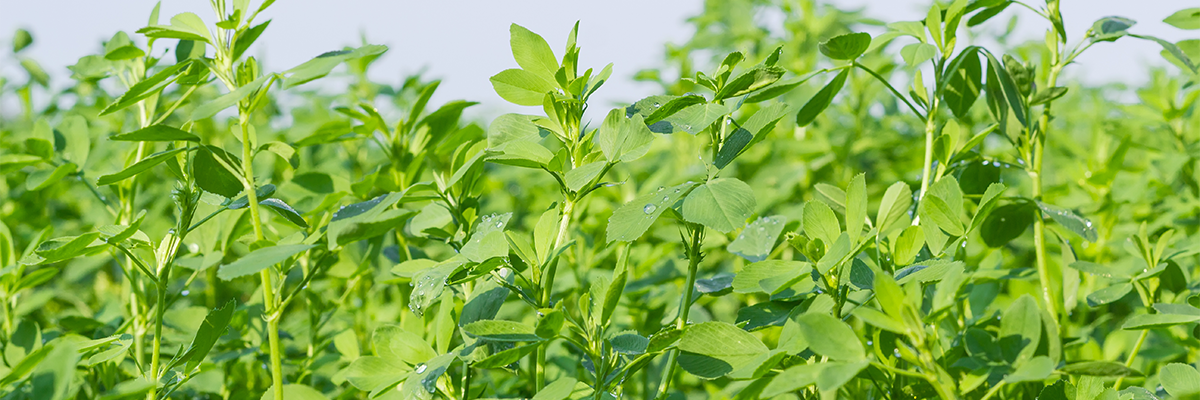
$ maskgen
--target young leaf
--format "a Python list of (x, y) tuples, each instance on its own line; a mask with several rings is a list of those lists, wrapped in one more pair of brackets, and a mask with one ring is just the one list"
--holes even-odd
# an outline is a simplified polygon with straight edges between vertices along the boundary
[(202, 146), (194, 157), (192, 163), (192, 173), (195, 177), (197, 186), (206, 191), (229, 198), (233, 198), (243, 191), (244, 186), (238, 174), (240, 174), (241, 161), (231, 154), (219, 148), (212, 146)]
[(799, 316), (801, 330), (812, 351), (820, 355), (826, 356), (832, 359), (842, 361), (860, 361), (865, 359), (866, 355), (863, 345), (854, 332), (846, 323), (832, 316), (822, 313), (810, 313)]
[(231, 263), (220, 265), (217, 276), (222, 280), (229, 280), (259, 272), (267, 268), (284, 261), (293, 256), (314, 247), (314, 245), (296, 244), (298, 245), (280, 245), (261, 248), (251, 252)]
[(727, 248), (729, 252), (736, 254), (753, 263), (765, 260), (774, 248), (775, 244), (787, 221), (787, 217), (779, 216), (760, 218), (747, 226)]
[(797, 114), (796, 121), (797, 126), (803, 127), (813, 122), (819, 114), (825, 110), (831, 103), (844, 84), (849, 74), (849, 69), (844, 69), (805, 104)]
[(745, 95), (770, 85), (780, 79), (785, 72), (784, 68), (772, 66), (759, 66), (744, 72), (728, 82), (714, 96), (714, 101)]
[(1091, 221), (1079, 215), (1073, 211), (1038, 201), (1037, 205), (1043, 212), (1051, 217), (1056, 222), (1090, 242), (1095, 242), (1098, 238), (1097, 233)]
[(500, 320), (481, 320), (467, 325), (463, 327), (464, 332), (472, 336), (486, 340), (501, 342), (535, 342), (545, 340), (536, 334), (536, 328), (516, 322)]
[(1200, 8), (1189, 8), (1180, 10), (1172, 14), (1162, 21), (1179, 29), (1190, 30), (1195, 30), (1200, 29)]
[(109, 137), (109, 140), (118, 141), (186, 141), (199, 142), (200, 138), (193, 134), (176, 128), (161, 124), (157, 124), (130, 132), (118, 134)]
[(829, 39), (819, 44), (819, 49), (821, 53), (830, 58), (836, 60), (852, 60), (857, 58), (865, 52), (871, 45), (871, 36), (867, 33), (859, 32), (839, 35)]
[(941, 93), (943, 99), (956, 118), (962, 119), (966, 117), (971, 107), (977, 99), (982, 89), (982, 70), (977, 47), (971, 46), (961, 52), (950, 64), (943, 79), (946, 83)]
[(556, 90), (552, 83), (530, 72), (520, 69), (507, 69), (491, 77), (490, 80), (496, 93), (502, 98), (514, 104), (526, 106), (538, 106), (543, 104), (546, 94)]
[(1200, 373), (1193, 366), (1179, 363), (1171, 363), (1162, 367), (1159, 372), (1159, 379), (1165, 391), (1172, 396), (1176, 398), (1184, 398), (1200, 394)]
[(555, 74), (559, 69), (559, 64), (551, 48), (542, 37), (517, 24), (510, 24), (510, 45), (514, 58), (523, 70), (530, 72), (549, 82), (553, 82)]
[(631, 162), (646, 154), (654, 138), (653, 134), (645, 123), (641, 115), (635, 115), (631, 118), (624, 117), (624, 109), (617, 108), (609, 112), (600, 128), (597, 139), (605, 158), (611, 162)]
[(743, 182), (734, 178), (718, 178), (705, 183), (690, 192), (684, 200), (682, 207), (682, 214), (685, 220), (703, 225), (721, 232), (726, 232), (743, 227), (756, 206), (753, 190), (750, 186)]
[(651, 192), (638, 197), (613, 212), (606, 229), (607, 241), (632, 241), (638, 239), (665, 210), (672, 207), (681, 199), (689, 194), (697, 184), (689, 182), (680, 185)]

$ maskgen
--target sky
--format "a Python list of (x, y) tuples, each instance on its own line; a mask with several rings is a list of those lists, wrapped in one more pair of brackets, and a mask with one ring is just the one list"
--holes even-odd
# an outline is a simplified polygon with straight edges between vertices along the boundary
[[(570, 27), (580, 19), (581, 66), (600, 68), (613, 61), (613, 78), (594, 97), (605, 106), (633, 101), (655, 92), (655, 86), (630, 80), (637, 70), (660, 65), (666, 42), (681, 43), (691, 36), (693, 29), (684, 21), (702, 10), (702, 1), (608, 0), (601, 2), (554, 0), (450, 0), (428, 1), (396, 0), (287, 0), (274, 3), (258, 20), (274, 20), (251, 51), (272, 70), (285, 70), (323, 52), (361, 43), (364, 34), (369, 43), (388, 45), (390, 49), (373, 68), (373, 77), (396, 86), (408, 74), (424, 71), (426, 76), (444, 79), (433, 104), (460, 98), (483, 103), (467, 115), (492, 115), (521, 109), (507, 104), (493, 92), (487, 78), (503, 69), (517, 67), (508, 47), (508, 25), (514, 22), (544, 36), (560, 57)], [(23, 54), (37, 59), (61, 84), (69, 74), (66, 67), (100, 48), (100, 42), (121, 29), (130, 34), (146, 25), (154, 0), (95, 1), (91, 0), (0, 0), (0, 41), (7, 47), (14, 29), (23, 28), (32, 32), (36, 43)], [(1178, 9), (1197, 6), (1194, 0), (1063, 0), (1062, 10), (1068, 31), (1079, 37), (1098, 18), (1109, 15), (1127, 16), (1140, 22), (1130, 31), (1158, 36), (1173, 41), (1200, 36), (1194, 31), (1181, 31), (1160, 21)], [(1145, 41), (1123, 40), (1091, 48), (1067, 74), (1092, 83), (1121, 82), (1137, 84), (1144, 80), (1147, 67), (1167, 64), (1158, 54), (1160, 48)], [(841, 8), (865, 7), (868, 16), (889, 22), (924, 18), (929, 0), (833, 0)], [(163, 24), (178, 12), (192, 11), (211, 23), (214, 18), (207, 0), (163, 0), (160, 15)], [(1016, 31), (1023, 37), (1041, 38), (1046, 27), (1027, 10), (1011, 7), (1005, 14), (1019, 13), (1025, 21)], [(6, 56), (0, 59), (0, 71), (12, 77), (17, 62)], [(1002, 29), (1005, 18), (995, 18), (992, 29)]]

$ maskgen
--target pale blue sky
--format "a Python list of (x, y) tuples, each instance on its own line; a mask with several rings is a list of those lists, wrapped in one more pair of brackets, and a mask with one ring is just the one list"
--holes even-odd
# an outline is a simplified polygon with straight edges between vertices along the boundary
[[(251, 53), (261, 56), (270, 69), (283, 70), (323, 52), (358, 43), (363, 32), (370, 42), (389, 45), (391, 50), (376, 64), (374, 77), (395, 84), (406, 74), (425, 69), (428, 75), (445, 79), (434, 102), (463, 98), (484, 103), (473, 111), (478, 116), (514, 110), (492, 92), (488, 77), (503, 69), (516, 66), (507, 47), (508, 24), (515, 22), (545, 36), (558, 53), (574, 20), (582, 20), (579, 41), (582, 48), (581, 65), (599, 67), (614, 61), (614, 80), (596, 96), (603, 102), (627, 102), (653, 93), (654, 86), (635, 83), (628, 78), (639, 69), (660, 65), (664, 43), (685, 41), (693, 32), (683, 19), (700, 11), (701, 1), (611, 0), (596, 2), (554, 0), (486, 1), (282, 0), (273, 5), (259, 20), (274, 20)], [(89, 0), (0, 0), (0, 38), (6, 46), (13, 30), (19, 26), (33, 31), (36, 44), (25, 53), (39, 60), (59, 81), (67, 76), (66, 66), (99, 48), (99, 43), (119, 29), (131, 33), (145, 25), (154, 0), (93, 1)], [(1139, 21), (1134, 31), (1155, 35), (1173, 41), (1200, 36), (1194, 31), (1180, 31), (1160, 21), (1177, 9), (1196, 6), (1195, 0), (1064, 0), (1063, 9), (1069, 31), (1083, 33), (1096, 18), (1108, 15), (1122, 15)], [(1143, 79), (1146, 65), (1166, 65), (1158, 55), (1159, 48), (1147, 42), (1127, 40), (1092, 48), (1067, 75), (1080, 76), (1093, 83)], [(865, 7), (869, 16), (886, 21), (922, 19), (929, 0), (836, 0), (841, 7)], [(213, 18), (207, 0), (164, 0), (160, 18), (164, 22), (177, 12), (192, 11), (209, 21)], [(1020, 13), (1027, 21), (1018, 30), (1023, 37), (1041, 37), (1046, 27), (1027, 11), (1014, 6), (1005, 14)], [(0, 67), (11, 76), (14, 60), (1, 60)], [(1002, 29), (1006, 18), (996, 18), (990, 29)]]

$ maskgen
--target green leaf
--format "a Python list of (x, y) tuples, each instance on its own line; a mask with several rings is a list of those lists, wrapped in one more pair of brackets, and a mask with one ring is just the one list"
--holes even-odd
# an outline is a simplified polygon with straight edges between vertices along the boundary
[[(283, 384), (283, 397), (288, 400), (328, 400), (328, 397), (311, 387), (299, 384)], [(260, 400), (274, 400), (274, 388), (270, 387), (264, 393)]]
[(433, 348), (418, 335), (407, 331), (398, 326), (392, 325), (385, 325), (375, 329), (372, 338), (372, 342), (376, 354), (382, 358), (404, 362), (409, 365), (417, 365), (428, 361), (437, 356)]
[(1095, 242), (1098, 238), (1097, 233), (1091, 221), (1079, 215), (1073, 211), (1037, 201), (1038, 207), (1056, 222), (1071, 231), (1090, 242)]
[(631, 118), (626, 118), (623, 109), (617, 108), (610, 111), (604, 120), (597, 137), (598, 143), (606, 159), (612, 162), (630, 162), (639, 158), (646, 154), (654, 138), (653, 134), (645, 123), (641, 115), (635, 115)]
[(69, 399), (68, 394), (74, 380), (78, 362), (80, 358), (76, 343), (72, 342), (69, 336), (50, 342), (54, 344), (48, 344), (42, 349), (49, 349), (45, 356), (33, 371), (29, 379), (29, 388), (34, 394), (34, 399), (61, 400)]
[(907, 65), (915, 67), (931, 59), (937, 55), (938, 48), (934, 45), (923, 43), (913, 43), (903, 47), (900, 52), (902, 58)]
[(715, 103), (703, 103), (688, 106), (656, 123), (650, 126), (651, 131), (658, 133), (673, 133), (681, 130), (694, 135), (705, 130), (720, 118), (729, 114), (734, 111), (733, 104), (726, 105)]
[(682, 207), (682, 216), (687, 221), (700, 224), (721, 232), (728, 232), (742, 227), (753, 212), (756, 205), (752, 188), (747, 184), (735, 178), (718, 178), (705, 183), (692, 190), (684, 200)]
[(782, 286), (791, 283), (806, 282), (810, 288), (812, 284), (812, 279), (804, 279), (811, 276), (811, 264), (802, 261), (780, 260), (765, 260), (748, 265), (736, 274), (732, 282), (732, 287), (736, 293), (759, 293), (774, 294), (783, 289), (787, 289), (792, 286)]
[(1136, 24), (1136, 21), (1127, 18), (1115, 16), (1106, 16), (1094, 22), (1090, 30), (1090, 34), (1089, 38), (1094, 42), (1103, 42), (1114, 41), (1128, 34), (1127, 30), (1131, 27)]
[(145, 79), (138, 82), (132, 86), (116, 100), (103, 109), (98, 116), (103, 116), (133, 105), (151, 96), (158, 94), (169, 84), (174, 80), (172, 78), (192, 62), (181, 62), (166, 68)]
[(836, 215), (830, 207), (817, 199), (806, 203), (804, 207), (802, 227), (805, 233), (812, 239), (820, 239), (826, 246), (830, 246), (841, 233), (841, 227)]
[(550, 82), (528, 71), (520, 69), (507, 69), (491, 77), (490, 80), (496, 93), (505, 100), (518, 105), (529, 106), (542, 106), (546, 94), (555, 91), (555, 86)]
[(22, 29), (17, 29), (12, 39), (12, 44), (13, 54), (18, 53), (29, 46), (33, 43), (33, 38), (29, 31)]
[(232, 299), (219, 308), (213, 310), (208, 313), (192, 341), (186, 353), (177, 361), (172, 364), (185, 363), (185, 373), (189, 373), (199, 366), (220, 337), (224, 335), (225, 331), (229, 324), (236, 309), (236, 301)]
[(1176, 398), (1183, 398), (1200, 394), (1200, 373), (1193, 366), (1179, 363), (1171, 363), (1162, 367), (1159, 371), (1159, 380), (1165, 391), (1172, 396)]
[(1127, 319), (1121, 328), (1125, 330), (1134, 330), (1157, 329), (1177, 325), (1200, 321), (1200, 315), (1166, 314), (1137, 314)]
[(538, 343), (514, 347), (494, 353), (479, 361), (470, 365), (475, 368), (487, 369), (494, 368), (504, 368), (518, 361), (525, 356), (531, 353), (542, 345)]
[(1021, 236), (1034, 221), (1037, 212), (1030, 203), (1015, 203), (998, 207), (989, 213), (981, 225), (980, 236), (989, 247), (1001, 247)]
[(388, 50), (387, 46), (377, 45), (365, 45), (356, 49), (327, 52), (284, 72), (283, 87), (286, 89), (295, 87), (307, 82), (326, 76), (334, 68), (344, 62), (361, 58), (378, 56)]
[(236, 104), (250, 95), (266, 84), (273, 75), (264, 75), (251, 82), (217, 98), (201, 105), (194, 110), (190, 118), (191, 120), (196, 121), (208, 118), (215, 115), (219, 112)]
[(833, 99), (842, 88), (849, 74), (849, 69), (844, 69), (837, 75), (805, 104), (797, 114), (796, 121), (796, 125), (800, 127), (806, 126), (813, 122), (819, 114), (820, 114), (832, 103)]
[(268, 198), (260, 201), (259, 204), (264, 206), (295, 225), (301, 228), (308, 228), (309, 226), (302, 216), (294, 209), (284, 201), (274, 198)]
[(603, 171), (608, 164), (606, 161), (595, 161), (572, 169), (564, 175), (564, 180), (568, 189), (572, 191), (579, 191), (594, 180)]
[(199, 142), (200, 138), (193, 134), (176, 128), (161, 124), (157, 124), (130, 132), (110, 136), (108, 140), (121, 141), (188, 141)]
[(675, 346), (681, 351), (679, 364), (688, 372), (703, 378), (710, 379), (724, 375), (750, 363), (757, 357), (770, 350), (754, 336), (731, 324), (713, 321), (691, 325), (686, 328)]
[(1179, 29), (1190, 30), (1195, 30), (1200, 29), (1200, 8), (1189, 8), (1180, 10), (1172, 14), (1162, 21)]
[(144, 397), (149, 390), (155, 387), (154, 383), (142, 378), (136, 378), (116, 384), (98, 400), (115, 400), (139, 397)]
[(403, 381), (407, 376), (410, 370), (398, 360), (394, 360), (382, 357), (370, 356), (364, 356), (354, 360), (344, 369), (346, 379), (350, 384), (361, 391), (372, 392), (382, 389), (390, 390), (396, 387), (397, 383)]
[[(175, 156), (180, 153), (189, 150), (186, 148), (175, 148), (152, 154), (123, 170), (113, 174), (105, 175), (98, 177), (96, 185), (101, 186), (110, 185), (138, 175), (163, 162)], [(241, 185), (239, 181), (238, 186), (240, 190)]]
[(196, 180), (196, 184), (203, 190), (229, 198), (234, 198), (243, 191), (244, 186), (239, 178), (241, 162), (237, 157), (219, 148), (212, 146), (202, 146), (194, 157), (191, 165), (193, 169), (192, 173)]
[(821, 313), (807, 313), (799, 317), (801, 331), (813, 352), (840, 361), (860, 361), (865, 359), (866, 355), (863, 345), (854, 332), (846, 323), (835, 317)]
[(867, 199), (865, 177), (865, 173), (860, 173), (852, 179), (846, 191), (845, 209), (846, 225), (846, 231), (852, 244), (858, 243), (858, 239), (862, 232), (862, 228), (867, 217)]
[(990, 53), (984, 52), (988, 60), (987, 79), (986, 86), (993, 115), (998, 121), (1006, 120), (1010, 110), (1022, 126), (1028, 126), (1027, 111), (1023, 98), (1008, 70), (997, 60)]
[(753, 263), (765, 260), (774, 248), (777, 240), (787, 221), (786, 217), (780, 216), (772, 216), (770, 217), (760, 218), (747, 226), (727, 248), (729, 252), (736, 254)]
[(1133, 285), (1127, 282), (1110, 286), (1093, 292), (1087, 296), (1087, 302), (1089, 306), (1097, 307), (1120, 300), (1133, 289)]
[(1123, 364), (1112, 361), (1085, 361), (1067, 365), (1059, 369), (1059, 372), (1070, 375), (1098, 376), (1107, 377), (1136, 376), (1142, 376), (1140, 372), (1127, 367)]
[(535, 394), (530, 400), (563, 400), (572, 394), (578, 381), (573, 378), (565, 377), (567, 378), (561, 378), (547, 385)]
[[(1014, 301), (1002, 315), (999, 334), (1002, 350), (1006, 358), (1017, 364), (1030, 359), (1036, 350), (1041, 339), (1042, 327), (1042, 322), (1037, 302), (1030, 295), (1026, 294)], [(1053, 365), (1049, 365), (1048, 369), (1053, 370)]]
[(640, 238), (651, 225), (666, 209), (673, 207), (681, 199), (689, 194), (697, 184), (690, 182), (644, 194), (615, 210), (609, 220), (606, 230), (607, 241), (632, 241)]
[(1005, 377), (1004, 381), (1009, 383), (1028, 382), (1039, 382), (1047, 379), (1054, 370), (1054, 363), (1048, 356), (1038, 356), (1030, 359), (1021, 364), (1013, 373)]
[(517, 322), (501, 320), (482, 320), (474, 322), (463, 327), (464, 332), (474, 337), (490, 341), (505, 342), (535, 342), (545, 340), (536, 334), (536, 328)]
[(819, 49), (821, 53), (830, 58), (836, 60), (852, 60), (857, 58), (865, 52), (871, 45), (871, 36), (867, 33), (852, 33), (835, 36), (819, 44)]
[(885, 235), (889, 233), (899, 222), (903, 220), (912, 204), (912, 191), (906, 183), (902, 182), (897, 182), (888, 187), (880, 203), (875, 222), (880, 234)]
[(778, 122), (789, 112), (787, 104), (783, 103), (777, 103), (760, 110), (753, 115), (726, 137), (718, 153), (713, 162), (717, 168), (722, 169), (729, 165), (734, 159), (752, 145), (765, 139)]
[(942, 97), (948, 107), (957, 118), (962, 119), (967, 116), (971, 107), (978, 98), (982, 88), (982, 68), (978, 53), (978, 47), (972, 46), (964, 50), (950, 63), (950, 67), (946, 70), (945, 86), (942, 91)]
[(102, 236), (99, 232), (91, 232), (78, 236), (57, 238), (43, 242), (36, 247), (33, 252), (44, 259), (43, 263), (52, 263), (69, 259), (80, 256), (88, 252), (95, 247), (91, 246)]
[(460, 254), (473, 262), (482, 262), (495, 257), (506, 257), (509, 253), (508, 241), (503, 231), (513, 213), (504, 213), (504, 214), (484, 216), (467, 243), (462, 247)]
[(745, 95), (768, 86), (781, 78), (785, 72), (784, 68), (773, 66), (759, 66), (746, 71), (736, 77), (725, 84), (714, 96), (714, 101)]
[(966, 232), (961, 219), (950, 204), (943, 198), (932, 195), (921, 198), (920, 215), (929, 219), (944, 231), (953, 236), (961, 236)]
[(550, 47), (542, 37), (517, 24), (510, 24), (510, 46), (515, 60), (521, 68), (536, 75), (549, 82), (553, 82), (555, 74), (559, 69), (558, 61)]
[(37, 191), (47, 188), (60, 181), (67, 176), (76, 172), (78, 167), (73, 163), (67, 162), (52, 169), (40, 170), (29, 175), (25, 183), (26, 190)]
[(171, 18), (170, 25), (152, 25), (140, 29), (136, 32), (151, 38), (169, 38), (199, 41), (207, 43), (212, 43), (211, 35), (203, 21), (194, 13), (187, 12), (178, 14)]
[(907, 334), (907, 330), (903, 323), (895, 319), (880, 311), (866, 307), (856, 307), (851, 314), (868, 324), (884, 330), (899, 334)]
[(280, 245), (261, 248), (253, 251), (231, 263), (220, 265), (217, 276), (222, 280), (229, 280), (259, 272), (267, 268), (284, 261), (297, 254), (315, 247), (314, 245), (295, 244), (297, 245)]

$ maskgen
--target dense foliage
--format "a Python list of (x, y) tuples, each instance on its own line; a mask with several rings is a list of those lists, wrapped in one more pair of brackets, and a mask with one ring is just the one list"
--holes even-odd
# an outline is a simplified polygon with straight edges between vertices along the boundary
[[(0, 79), (0, 101), (21, 106), (0, 117), (0, 315), (0, 394), (5, 399), (456, 399), (831, 399), (1145, 399), (1200, 397), (1200, 279), (1200, 170), (1200, 121), (1196, 109), (1200, 39), (1173, 43), (1138, 33), (1134, 20), (1109, 16), (1088, 27), (1065, 26), (1056, 1), (959, 0), (933, 5), (924, 21), (878, 21), (811, 1), (711, 1), (692, 22), (698, 33), (687, 43), (669, 46), (663, 68), (638, 71), (634, 79), (660, 84), (662, 93), (610, 110), (592, 109), (591, 96), (622, 74), (607, 66), (578, 65), (588, 21), (577, 22), (562, 47), (514, 23), (509, 33), (516, 66), (499, 59), (491, 84), (501, 98), (528, 110), (475, 123), (461, 117), (470, 102), (429, 103), (439, 83), (414, 76), (397, 86), (370, 80), (367, 72), (387, 47), (368, 45), (327, 52), (284, 72), (266, 71), (248, 51), (270, 22), (255, 19), (271, 2), (213, 0), (214, 25), (189, 12), (161, 21), (156, 8), (135, 35), (119, 32), (72, 67), (68, 88), (52, 92), (48, 74), (22, 52), (35, 37), (17, 30), (10, 60), (28, 73)], [(1084, 86), (1062, 79), (1078, 56), (1117, 39), (1159, 48), (1173, 68), (1153, 71), (1142, 87)], [(1011, 39), (1017, 7), (1039, 15), (1046, 39), (1024, 44)], [(1178, 29), (1200, 30), (1200, 7), (1163, 17)], [(342, 79), (327, 79), (320, 93), (305, 84), (333, 73)]]

